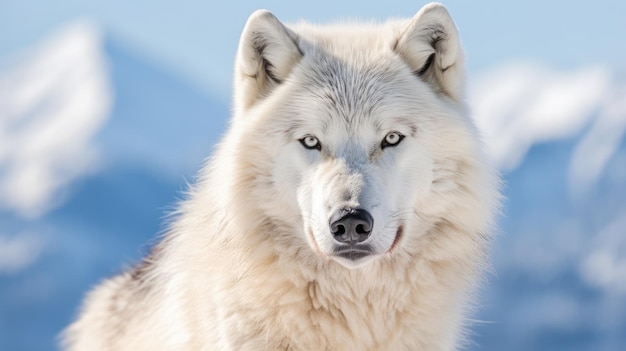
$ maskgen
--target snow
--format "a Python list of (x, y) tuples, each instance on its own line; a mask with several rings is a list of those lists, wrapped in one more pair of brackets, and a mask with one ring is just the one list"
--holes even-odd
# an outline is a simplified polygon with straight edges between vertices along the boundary
[(607, 67), (590, 67), (561, 71), (531, 63), (513, 63), (477, 75), (469, 85), (469, 103), (490, 155), (502, 171), (505, 181), (505, 211), (499, 222), (503, 234), (496, 239), (493, 250), (493, 264), (496, 275), (488, 285), (479, 319), (495, 321), (490, 330), (485, 329), (478, 349), (541, 350), (571, 350), (622, 349), (626, 341), (623, 331), (626, 326), (626, 194), (626, 85)]
[[(512, 172), (521, 165), (530, 147), (538, 143), (571, 138), (580, 133), (581, 137), (574, 147), (567, 172), (569, 193), (574, 201), (583, 201), (596, 185), (610, 159), (615, 156), (626, 133), (626, 85), (620, 85), (612, 79), (609, 71), (601, 67), (584, 68), (571, 72), (557, 72), (538, 65), (517, 63), (504, 66), (482, 74), (470, 86), (470, 103), (478, 126), (484, 136), (490, 155), (504, 172)], [(626, 294), (626, 238), (626, 213), (617, 216), (602, 230), (591, 235), (583, 230), (584, 224), (577, 218), (563, 218), (548, 237), (529, 234), (510, 240), (516, 243), (511, 249), (507, 264), (550, 278), (573, 260), (579, 260), (579, 275), (590, 285), (611, 293)]]
[(525, 63), (514, 63), (484, 72), (471, 82), (469, 89), (469, 102), (476, 122), (484, 137), (490, 156), (503, 171), (510, 171), (518, 167), (530, 147), (537, 142), (566, 138), (580, 131), (602, 105), (611, 85), (610, 72), (602, 67), (585, 68), (572, 72), (557, 72), (535, 64)]
[(590, 129), (578, 144), (572, 156), (569, 173), (569, 179), (570, 191), (575, 199), (580, 199), (595, 185), (597, 180), (604, 170), (607, 163), (615, 153), (624, 137), (626, 130), (626, 85), (607, 93), (599, 116)]
[(105, 123), (110, 111), (112, 96), (109, 88), (107, 66), (101, 54), (101, 34), (95, 26), (87, 22), (78, 22), (67, 27), (26, 52), (14, 57), (9, 65), (0, 72), (0, 209), (14, 210), (21, 217), (31, 218), (38, 217), (57, 204), (63, 188), (81, 175), (93, 170), (97, 165), (98, 149), (90, 142), (94, 135)]
[(608, 224), (605, 228), (592, 238), (590, 248), (580, 264), (580, 272), (582, 276), (589, 285), (597, 287), (613, 295), (620, 295), (626, 298), (626, 213), (623, 213), (612, 222)]

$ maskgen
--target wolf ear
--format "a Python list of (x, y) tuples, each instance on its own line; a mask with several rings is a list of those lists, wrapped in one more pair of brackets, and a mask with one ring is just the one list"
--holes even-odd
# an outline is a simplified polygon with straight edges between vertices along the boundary
[(464, 77), (463, 70), (464, 60), (457, 29), (448, 12), (443, 5), (436, 3), (430, 3), (422, 8), (410, 21), (408, 25), (397, 40), (394, 49), (405, 61), (417, 76), (429, 84), (437, 92), (442, 93), (457, 101), (461, 98)]
[(250, 107), (259, 99), (267, 95), (288, 76), (292, 69), (303, 55), (297, 44), (298, 39), (296, 35), (282, 24), (273, 14), (266, 10), (257, 10), (248, 19), (240, 39), (235, 70), (235, 86), (236, 98), (235, 105), (238, 110), (244, 110)]

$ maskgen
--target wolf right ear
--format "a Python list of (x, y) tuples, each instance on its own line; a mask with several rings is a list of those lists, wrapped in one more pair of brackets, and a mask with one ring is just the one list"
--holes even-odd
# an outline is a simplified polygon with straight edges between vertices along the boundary
[(464, 77), (463, 54), (456, 27), (446, 8), (442, 5), (437, 3), (431, 3), (426, 5), (412, 18), (404, 31), (395, 42), (394, 49), (404, 60), (418, 77), (430, 85), (435, 92), (442, 93), (457, 101), (461, 98)]
[(235, 106), (237, 110), (241, 111), (250, 107), (258, 100), (269, 94), (273, 88), (285, 79), (303, 55), (297, 44), (298, 39), (296, 35), (282, 24), (273, 14), (266, 10), (257, 10), (248, 19), (240, 39), (235, 70)]

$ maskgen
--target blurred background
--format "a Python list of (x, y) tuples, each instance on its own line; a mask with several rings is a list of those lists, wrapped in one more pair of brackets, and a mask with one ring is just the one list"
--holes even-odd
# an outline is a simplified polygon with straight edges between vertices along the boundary
[[(268, 8), (284, 21), (310, 20), (315, 22), (412, 16), (424, 3), (389, 0), (378, 2), (317, 0), (310, 2), (258, 1), (212, 2), (191, 0), (164, 1), (0, 0), (0, 350), (56, 350), (56, 335), (74, 318), (83, 294), (98, 281), (130, 265), (148, 250), (162, 228), (163, 217), (175, 204), (225, 128), (229, 114), (233, 60), (240, 32), (249, 14), (257, 8)], [(474, 343), (469, 350), (626, 350), (626, 6), (626, 1), (597, 0), (592, 3), (530, 0), (517, 1), (445, 1), (460, 30), (468, 60), (469, 101), (477, 124), (482, 129), (489, 154), (504, 173), (506, 202), (493, 252), (493, 274), (482, 293), (472, 329)]]

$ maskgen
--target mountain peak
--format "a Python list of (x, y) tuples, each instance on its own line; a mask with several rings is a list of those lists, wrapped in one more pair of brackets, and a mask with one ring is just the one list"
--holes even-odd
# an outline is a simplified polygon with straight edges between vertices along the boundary
[(580, 131), (605, 104), (607, 94), (613, 87), (610, 73), (605, 67), (589, 67), (569, 72), (558, 72), (542, 66), (528, 63), (517, 63), (503, 66), (481, 74), (472, 83), (470, 89), (470, 104), (473, 109), (472, 113), (480, 129), (484, 134), (485, 142), (492, 158), (503, 171), (513, 170), (520, 164), (529, 148), (535, 143), (566, 138)]
[(105, 123), (111, 107), (112, 99), (108, 79), (107, 65), (102, 50), (102, 36), (97, 26), (88, 21), (82, 20), (68, 25), (38, 43), (9, 59), (0, 73), (0, 200), (0, 207), (17, 212), (21, 217), (36, 217), (52, 206), (62, 187), (93, 167), (97, 158), (97, 150), (91, 142), (93, 136)]

